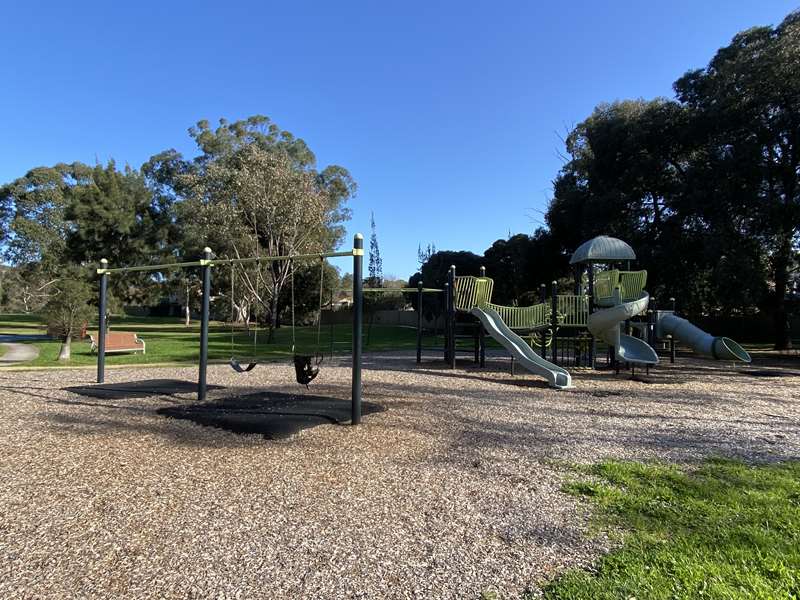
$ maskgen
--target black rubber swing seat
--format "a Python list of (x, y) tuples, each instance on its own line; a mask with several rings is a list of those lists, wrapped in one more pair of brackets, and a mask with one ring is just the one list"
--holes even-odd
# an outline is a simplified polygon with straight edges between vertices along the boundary
[(243, 365), (240, 363), (235, 358), (231, 358), (229, 362), (230, 366), (238, 373), (245, 373), (250, 371), (254, 369), (258, 365), (258, 361), (247, 363), (249, 364)]
[(296, 375), (296, 379), (299, 384), (308, 386), (317, 376), (320, 371), (320, 366), (323, 360), (323, 355), (319, 354), (315, 355), (296, 355), (294, 357), (294, 363)]

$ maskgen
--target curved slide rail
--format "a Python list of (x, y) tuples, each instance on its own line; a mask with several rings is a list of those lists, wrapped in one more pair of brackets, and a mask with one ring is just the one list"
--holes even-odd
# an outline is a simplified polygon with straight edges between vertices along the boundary
[(729, 338), (712, 336), (687, 320), (672, 314), (667, 314), (660, 317), (657, 324), (657, 336), (661, 338), (670, 335), (688, 345), (699, 354), (720, 360), (737, 360), (750, 363), (752, 357), (737, 343)]
[(509, 328), (495, 310), (487, 307), (483, 308), (473, 308), (470, 313), (479, 318), (486, 331), (507, 350), (511, 353), (514, 358), (527, 370), (546, 379), (551, 387), (562, 389), (571, 387), (571, 377), (568, 371), (549, 362), (540, 356), (520, 337)]
[(637, 364), (652, 365), (658, 364), (659, 360), (655, 350), (642, 340), (621, 333), (620, 326), (622, 322), (646, 311), (649, 301), (649, 294), (643, 291), (638, 299), (627, 302), (620, 302), (617, 291), (616, 305), (608, 308), (600, 309), (588, 316), (588, 328), (590, 333), (614, 348), (618, 359), (625, 362)]

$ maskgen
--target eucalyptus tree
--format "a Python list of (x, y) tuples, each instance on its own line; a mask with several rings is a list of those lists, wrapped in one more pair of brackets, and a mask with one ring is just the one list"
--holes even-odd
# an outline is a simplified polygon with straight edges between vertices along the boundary
[[(258, 115), (232, 123), (222, 119), (215, 129), (206, 121), (200, 121), (188, 131), (200, 151), (196, 157), (188, 159), (171, 149), (155, 155), (141, 168), (153, 191), (176, 200), (177, 219), (182, 231), (182, 252), (196, 257), (204, 246), (209, 246), (220, 256), (233, 257), (331, 251), (341, 243), (345, 232), (343, 225), (350, 215), (346, 202), (355, 195), (356, 186), (347, 170), (334, 164), (318, 171), (315, 157), (303, 140), (280, 128), (266, 117)], [(291, 263), (275, 262), (260, 268), (243, 266), (230, 271), (222, 270), (215, 279), (220, 286), (229, 287), (233, 282), (236, 298), (230, 299), (236, 319), (249, 318), (254, 312), (268, 316), (273, 329), (277, 325), (283, 289), (291, 274)]]

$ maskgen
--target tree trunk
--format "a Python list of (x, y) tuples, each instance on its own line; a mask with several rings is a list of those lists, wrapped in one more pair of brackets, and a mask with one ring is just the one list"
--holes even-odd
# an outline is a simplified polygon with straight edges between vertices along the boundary
[(185, 307), (185, 327), (189, 327), (191, 323), (191, 318), (190, 307), (188, 303), (187, 303)]
[(274, 285), (271, 301), (270, 316), (270, 325), (268, 337), (268, 343), (273, 343), (275, 333), (278, 323), (278, 297), (279, 289), (277, 285)]
[(71, 331), (63, 338), (58, 357), (58, 361), (66, 361), (70, 360), (71, 356)]
[(774, 349), (779, 350), (791, 349), (791, 340), (788, 315), (785, 298), (788, 287), (789, 269), (792, 247), (791, 242), (792, 236), (784, 234), (775, 257), (774, 268), (775, 293), (774, 320), (774, 334), (775, 338)]

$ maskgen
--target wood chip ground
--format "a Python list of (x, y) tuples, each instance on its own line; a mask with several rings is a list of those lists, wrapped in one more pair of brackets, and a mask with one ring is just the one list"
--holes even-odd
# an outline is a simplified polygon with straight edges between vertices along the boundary
[[(92, 399), (63, 389), (92, 383), (92, 371), (1, 371), (0, 382), (0, 598), (371, 598), (473, 598), (492, 590), (501, 598), (517, 598), (567, 567), (588, 564), (607, 544), (587, 534), (587, 512), (560, 489), (573, 464), (616, 458), (689, 462), (708, 456), (731, 456), (754, 460), (800, 458), (800, 369), (783, 366), (775, 377), (748, 377), (748, 368), (690, 359), (655, 369), (645, 383), (607, 372), (576, 371), (573, 390), (555, 391), (529, 375), (510, 376), (507, 360), (493, 361), (483, 370), (464, 362), (453, 372), (434, 362), (417, 366), (407, 355), (368, 355), (363, 398), (386, 409), (365, 417), (362, 426), (320, 425), (278, 441), (164, 417), (157, 409), (195, 403), (191, 394), (125, 399)], [(285, 393), (307, 393), (293, 382), (292, 365), (263, 365), (243, 376), (222, 365), (210, 367), (211, 400), (268, 389)], [(326, 364), (309, 394), (348, 399), (350, 367)], [(195, 381), (196, 368), (108, 369), (108, 382), (172, 378)]]

